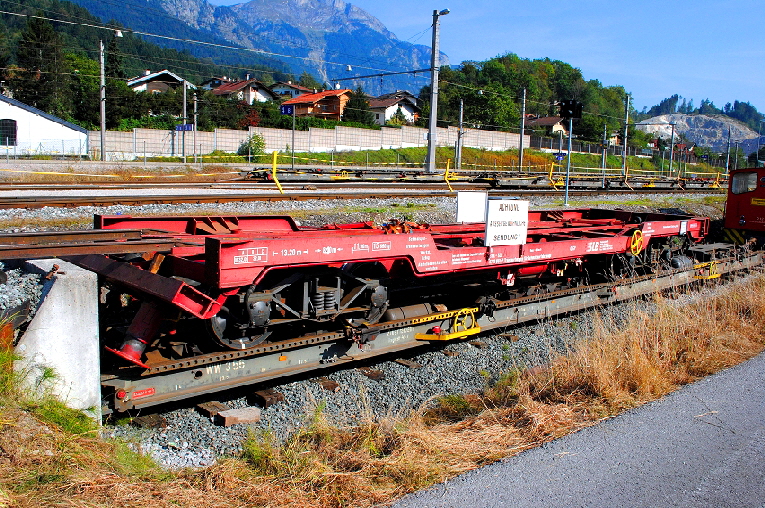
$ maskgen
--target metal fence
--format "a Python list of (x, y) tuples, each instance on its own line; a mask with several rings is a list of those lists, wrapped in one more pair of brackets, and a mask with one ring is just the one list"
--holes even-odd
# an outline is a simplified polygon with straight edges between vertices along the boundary
[(19, 142), (16, 144), (8, 144), (0, 145), (0, 159), (4, 158), (7, 160), (21, 158), (33, 158), (37, 157), (56, 158), (81, 158), (89, 154), (87, 140), (81, 139), (52, 139), (32, 142)]

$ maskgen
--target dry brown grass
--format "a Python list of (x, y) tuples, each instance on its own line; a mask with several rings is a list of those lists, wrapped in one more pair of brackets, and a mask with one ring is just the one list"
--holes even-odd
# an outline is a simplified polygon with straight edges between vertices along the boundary
[(17, 506), (219, 506), (223, 501), (228, 506), (371, 506), (388, 503), (397, 497), (566, 434), (663, 395), (695, 379), (743, 361), (762, 351), (765, 343), (765, 277), (759, 276), (683, 305), (657, 296), (652, 311), (634, 310), (627, 324), (618, 324), (601, 317), (591, 337), (581, 340), (570, 354), (556, 358), (547, 367), (509, 373), (479, 395), (444, 397), (436, 407), (422, 410), (403, 421), (369, 421), (353, 428), (338, 428), (325, 422), (320, 404), (303, 430), (280, 446), (267, 433), (249, 438), (242, 458), (228, 459), (201, 471), (165, 473), (119, 444), (101, 442), (89, 434), (71, 435), (33, 418), (30, 412), (7, 405), (0, 420), (0, 499)]
[(120, 166), (100, 171), (93, 171), (79, 170), (69, 166), (53, 167), (49, 169), (31, 170), (2, 170), (2, 183), (11, 184), (115, 184), (140, 183), (198, 183), (221, 182), (239, 179), (239, 172), (234, 168), (213, 164), (205, 165), (202, 169), (197, 165), (188, 164), (164, 168), (153, 166), (145, 169), (141, 166), (131, 165)]

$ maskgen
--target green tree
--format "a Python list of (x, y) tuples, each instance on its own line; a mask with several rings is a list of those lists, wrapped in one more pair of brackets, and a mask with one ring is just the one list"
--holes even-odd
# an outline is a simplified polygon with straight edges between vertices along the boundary
[(72, 119), (80, 125), (89, 129), (96, 129), (100, 122), (99, 93), (99, 64), (93, 60), (72, 53), (65, 55), (72, 71), (71, 83)]
[(238, 149), (237, 154), (244, 156), (253, 156), (265, 154), (266, 143), (264, 138), (255, 132), (242, 143)]
[(71, 114), (71, 95), (68, 91), (70, 82), (67, 65), (62, 50), (60, 38), (49, 22), (38, 17), (30, 17), (17, 47), (17, 61), (19, 68), (17, 76), (12, 85), (15, 97), (20, 101), (52, 114), (65, 117)]
[(122, 38), (115, 35), (113, 35), (108, 44), (105, 57), (105, 72), (107, 79), (115, 80), (123, 80), (127, 78), (127, 75), (124, 69), (122, 52), (121, 54), (118, 41)]
[(362, 87), (358, 87), (354, 92), (352, 92), (349, 100), (346, 105), (343, 117), (343, 121), (351, 122), (355, 122), (367, 125), (374, 125), (375, 121), (374, 116), (370, 110), (368, 98)]
[(407, 125), (407, 120), (405, 115), (400, 105), (399, 105), (395, 113), (387, 122), (388, 125), (397, 126)]
[(306, 71), (301, 74), (298, 84), (307, 88), (315, 90), (319, 90), (322, 89), (322, 86), (315, 77)]

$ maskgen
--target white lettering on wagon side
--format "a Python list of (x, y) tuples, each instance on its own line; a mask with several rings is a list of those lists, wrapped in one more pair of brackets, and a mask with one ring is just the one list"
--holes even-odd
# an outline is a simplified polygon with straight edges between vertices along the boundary
[(233, 263), (236, 265), (240, 264), (259, 263), (263, 263), (268, 261), (268, 247), (252, 247), (250, 248), (246, 248), (238, 249), (241, 254), (233, 256)]

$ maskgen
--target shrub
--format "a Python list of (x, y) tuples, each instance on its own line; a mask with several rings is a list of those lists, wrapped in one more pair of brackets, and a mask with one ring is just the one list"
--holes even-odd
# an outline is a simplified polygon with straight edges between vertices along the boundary
[(245, 140), (240, 146), (237, 152), (238, 155), (243, 156), (250, 156), (261, 155), (265, 153), (265, 148), (266, 144), (264, 139), (261, 135), (254, 133)]

